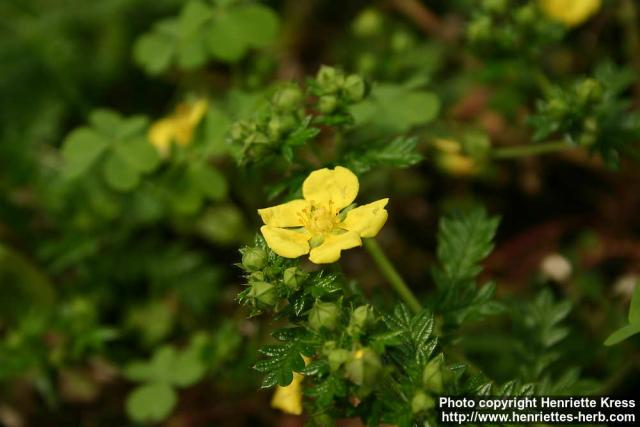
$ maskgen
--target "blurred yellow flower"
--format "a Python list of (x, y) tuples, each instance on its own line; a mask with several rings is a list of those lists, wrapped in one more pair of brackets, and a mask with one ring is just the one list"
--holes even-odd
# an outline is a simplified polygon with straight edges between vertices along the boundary
[(387, 220), (387, 211), (384, 209), (388, 202), (387, 198), (342, 212), (340, 212), (354, 201), (359, 189), (358, 179), (349, 169), (338, 166), (333, 170), (325, 168), (312, 172), (303, 183), (302, 191), (304, 199), (295, 200), (269, 208), (257, 210), (265, 224), (261, 227), (261, 231), (269, 247), (278, 255), (288, 258), (295, 258), (309, 253), (311, 261), (317, 264), (336, 262), (340, 257), (341, 251), (363, 245), (361, 239), (375, 237)]
[(271, 406), (276, 409), (278, 409), (286, 413), (296, 415), (301, 415), (303, 410), (302, 407), (302, 385), (303, 375), (295, 372), (294, 371), (292, 383), (285, 387), (277, 386), (271, 401)]
[(540, 9), (549, 17), (560, 22), (569, 27), (573, 27), (579, 25), (588, 19), (600, 9), (601, 5), (601, 0), (539, 0)]
[(184, 102), (177, 105), (174, 113), (153, 123), (148, 132), (148, 138), (162, 156), (168, 154), (172, 143), (176, 143), (183, 146), (188, 145), (192, 140), (194, 131), (197, 126), (204, 116), (208, 108), (208, 104), (206, 100), (202, 99), (191, 103)]
[(436, 165), (442, 170), (456, 176), (469, 176), (474, 175), (479, 172), (479, 167), (476, 161), (471, 157), (463, 154), (461, 145), (455, 140), (441, 138), (435, 140), (433, 143), (435, 147), (439, 151), (436, 157)]

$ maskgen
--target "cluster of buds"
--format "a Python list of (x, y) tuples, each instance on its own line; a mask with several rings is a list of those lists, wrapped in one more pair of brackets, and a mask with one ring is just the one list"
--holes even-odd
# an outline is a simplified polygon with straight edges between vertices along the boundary
[(338, 347), (335, 341), (328, 341), (325, 344), (322, 352), (327, 358), (331, 372), (337, 372), (343, 377), (359, 387), (358, 393), (361, 397), (369, 393), (372, 387), (379, 378), (382, 368), (382, 363), (379, 355), (372, 349), (368, 347), (362, 347), (350, 350)]
[(442, 394), (443, 388), (444, 356), (440, 354), (429, 361), (424, 368), (423, 371), (421, 388), (416, 391), (411, 402), (412, 413), (418, 413), (435, 408), (435, 396)]
[(546, 137), (548, 133), (559, 131), (567, 131), (567, 135), (572, 142), (585, 146), (592, 146), (597, 142), (599, 131), (598, 121), (596, 117), (598, 108), (603, 100), (603, 85), (597, 79), (587, 78), (577, 82), (568, 90), (556, 89), (550, 92), (548, 99), (538, 104), (537, 116), (532, 123), (542, 131), (541, 137)]
[(315, 79), (310, 83), (314, 94), (318, 97), (317, 106), (317, 110), (323, 114), (328, 115), (338, 113), (346, 112), (349, 105), (359, 102), (365, 97), (366, 91), (366, 86), (363, 78), (356, 74), (345, 75), (343, 72), (335, 68), (327, 66), (322, 66), (318, 72)]
[(274, 309), (281, 300), (299, 289), (309, 275), (296, 266), (289, 266), (271, 262), (268, 250), (260, 245), (241, 248), (242, 261), (239, 266), (244, 270), (248, 288), (239, 295), (239, 299), (244, 303), (252, 307), (256, 313), (266, 310)]
[(469, 40), (472, 44), (485, 50), (490, 49), (500, 52), (530, 50), (538, 49), (553, 41), (558, 40), (564, 32), (563, 27), (545, 16), (542, 10), (533, 2), (527, 2), (523, 4), (509, 0), (482, 0), (481, 6), (468, 24), (466, 33)]
[(229, 135), (230, 143), (241, 148), (240, 161), (246, 163), (262, 160), (267, 154), (278, 152), (289, 134), (299, 127), (305, 118), (304, 101), (304, 93), (297, 85), (290, 83), (279, 88), (272, 96), (268, 106), (261, 114), (254, 118), (236, 122), (230, 127)]

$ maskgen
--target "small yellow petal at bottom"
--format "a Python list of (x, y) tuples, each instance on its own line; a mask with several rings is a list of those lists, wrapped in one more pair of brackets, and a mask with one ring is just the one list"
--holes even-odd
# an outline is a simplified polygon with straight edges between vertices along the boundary
[(285, 387), (277, 386), (271, 401), (271, 406), (284, 412), (289, 414), (298, 415), (302, 415), (302, 388), (301, 384), (303, 379), (303, 375), (294, 372), (292, 383)]
[(362, 245), (362, 242), (358, 233), (351, 231), (346, 231), (345, 233), (339, 234), (331, 234), (325, 235), (323, 243), (311, 250), (309, 259), (314, 263), (318, 264), (331, 263), (336, 262), (340, 257), (342, 250), (349, 249)]
[(389, 199), (385, 198), (356, 208), (348, 212), (346, 218), (340, 225), (344, 229), (358, 233), (361, 237), (368, 238), (375, 237), (386, 222), (388, 214), (384, 208), (387, 204)]
[(283, 257), (290, 258), (296, 258), (302, 255), (309, 253), (309, 245), (308, 241), (310, 236), (305, 230), (292, 230), (265, 225), (261, 227), (261, 232), (269, 247), (277, 254)]
[(148, 139), (161, 155), (167, 155), (169, 152), (171, 143), (174, 138), (175, 130), (175, 124), (173, 119), (165, 118), (166, 119), (161, 119), (152, 124), (148, 132)]

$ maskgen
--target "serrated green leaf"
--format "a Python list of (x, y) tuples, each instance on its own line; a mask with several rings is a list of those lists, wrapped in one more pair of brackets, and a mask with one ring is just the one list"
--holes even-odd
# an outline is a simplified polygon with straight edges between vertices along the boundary
[(126, 405), (127, 413), (131, 419), (137, 422), (158, 422), (164, 420), (172, 411), (177, 401), (177, 397), (175, 392), (169, 385), (162, 383), (151, 383), (139, 387), (133, 390), (127, 398)]
[(477, 264), (492, 251), (493, 246), (492, 241), (498, 225), (498, 217), (489, 218), (483, 209), (477, 208), (463, 215), (459, 214), (441, 219), (439, 226), (437, 255), (445, 275), (452, 283), (472, 278), (480, 272), (482, 268)]

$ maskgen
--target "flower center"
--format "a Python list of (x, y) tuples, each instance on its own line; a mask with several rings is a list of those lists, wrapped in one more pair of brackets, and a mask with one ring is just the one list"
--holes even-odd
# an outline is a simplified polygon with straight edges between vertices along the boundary
[(310, 208), (304, 209), (302, 214), (303, 218), (303, 223), (305, 227), (314, 234), (324, 234), (329, 233), (336, 228), (340, 221), (337, 214), (340, 211), (334, 207), (332, 202), (327, 203), (329, 204), (317, 205), (312, 203)]

